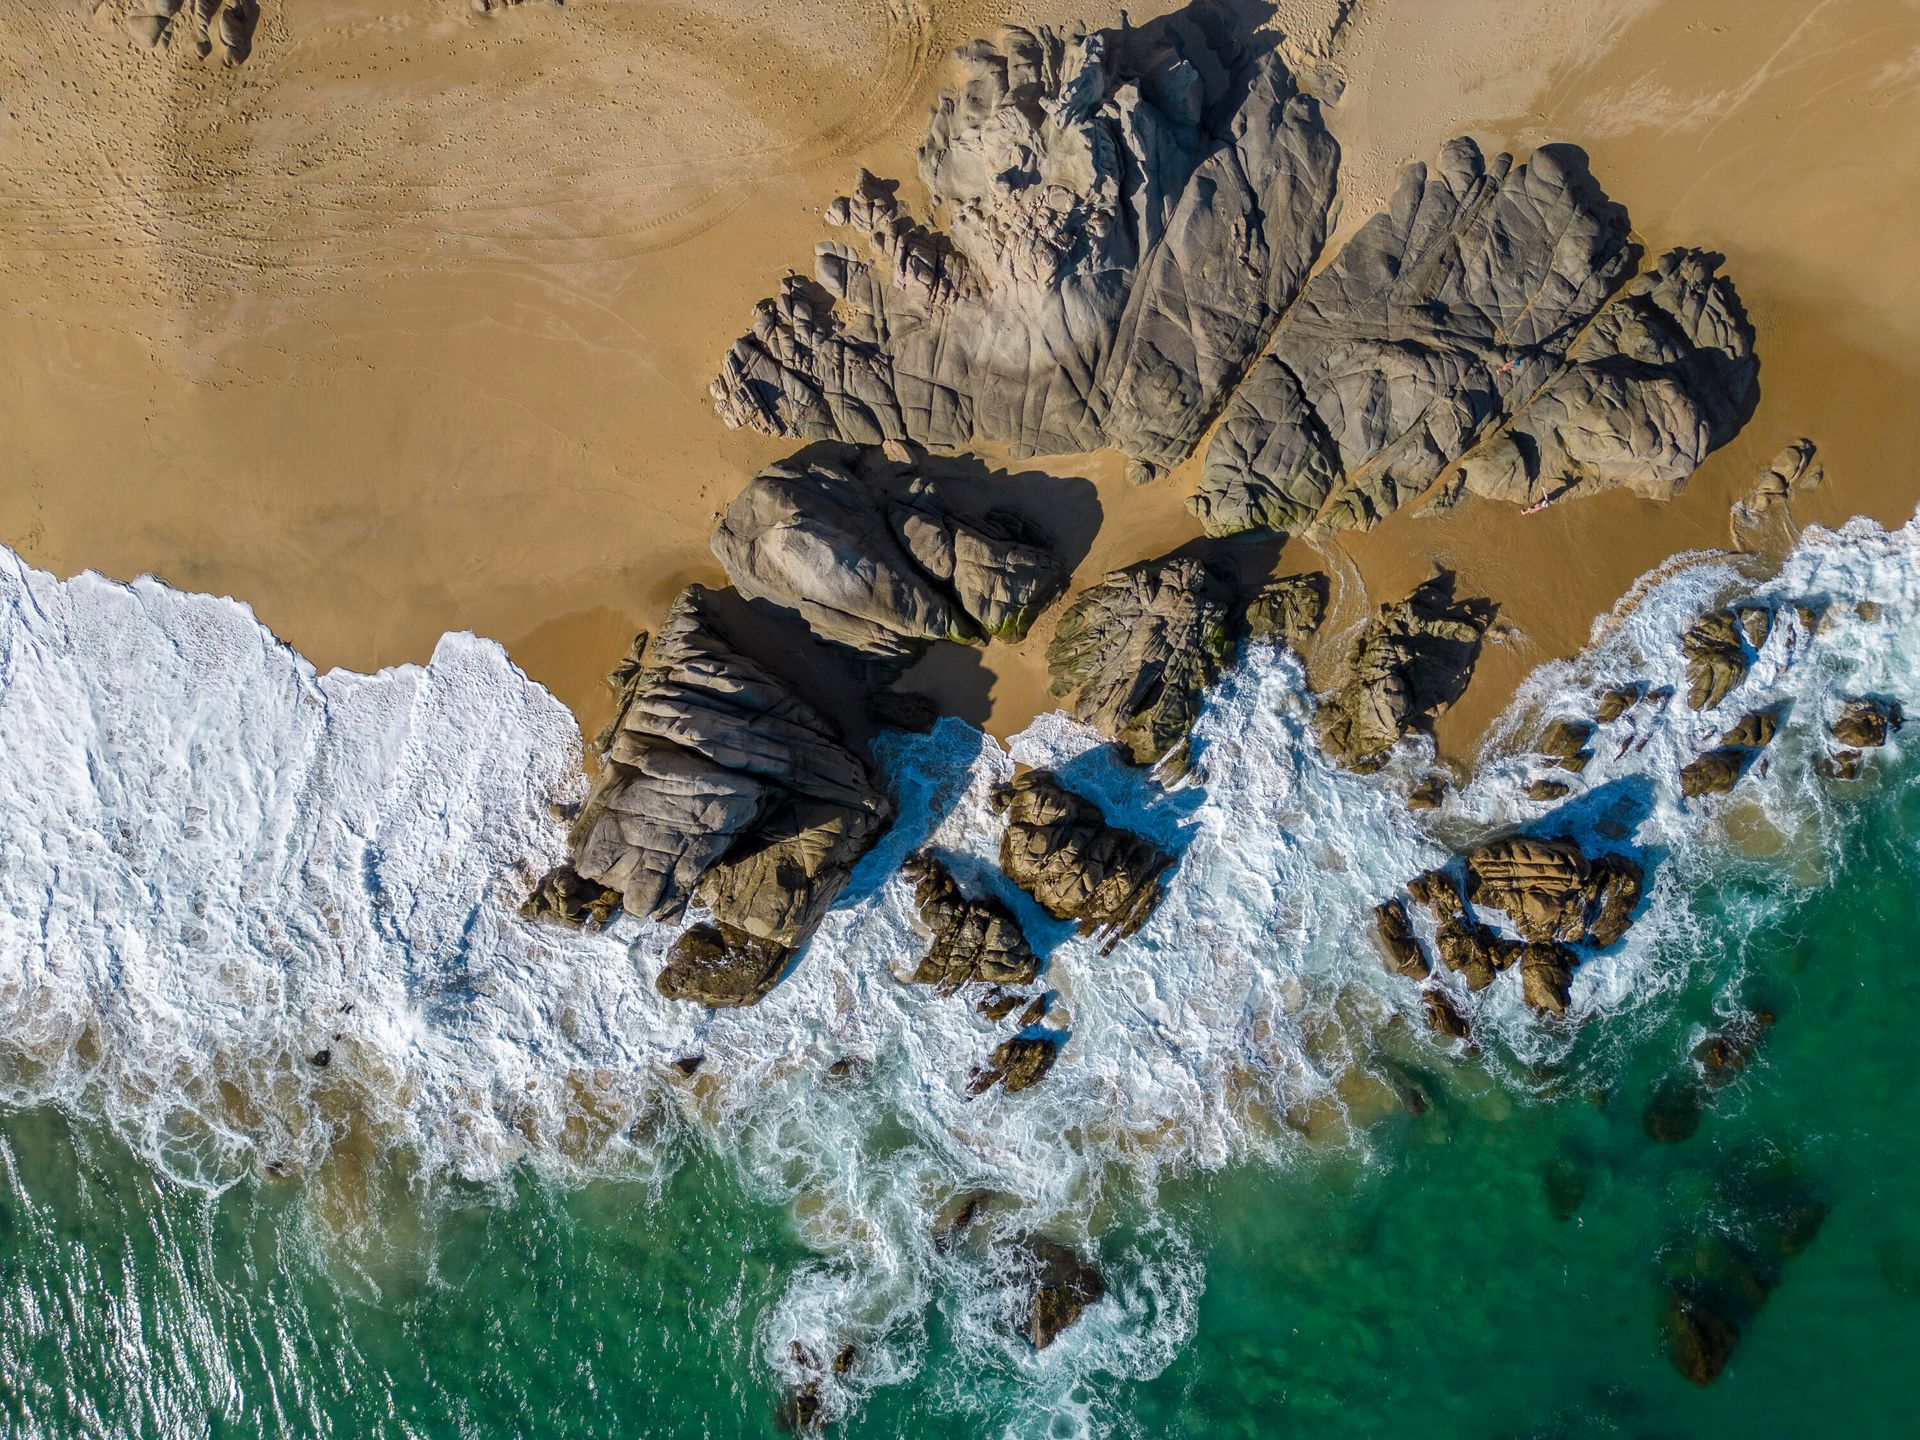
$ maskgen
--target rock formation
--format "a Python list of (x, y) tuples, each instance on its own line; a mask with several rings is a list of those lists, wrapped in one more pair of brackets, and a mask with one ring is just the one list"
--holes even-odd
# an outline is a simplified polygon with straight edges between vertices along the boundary
[(1622, 938), (1638, 901), (1643, 877), (1637, 864), (1621, 856), (1602, 856), (1590, 861), (1575, 840), (1516, 836), (1483, 844), (1466, 856), (1467, 890), (1471, 903), (1503, 912), (1525, 940), (1534, 945), (1590, 944), (1604, 949)]
[(1651, 500), (1670, 500), (1711, 451), (1733, 437), (1743, 422), (1757, 372), (1752, 333), (1729, 280), (1716, 274), (1718, 258), (1693, 250), (1672, 250), (1609, 304), (1566, 353), (1566, 364), (1523, 406), (1504, 430), (1466, 457), (1460, 469), (1465, 490), (1527, 507), (1622, 485)]
[(1397, 897), (1375, 907), (1374, 913), (1377, 931), (1389, 970), (1406, 978), (1417, 980), (1425, 979), (1430, 973), (1430, 963), (1414, 932), (1405, 906)]
[(1904, 724), (1904, 714), (1899, 703), (1867, 697), (1848, 700), (1844, 703), (1840, 712), (1828, 725), (1829, 733), (1838, 744), (1854, 750), (1882, 747)]
[(1136, 764), (1152, 765), (1183, 743), (1207, 691), (1234, 655), (1238, 585), (1231, 570), (1221, 562), (1174, 555), (1113, 573), (1081, 593), (1061, 616), (1047, 655), (1054, 696), (1073, 695), (1074, 715), (1121, 746)]
[(829, 458), (776, 464), (757, 477), (731, 502), (712, 538), (712, 551), (740, 593), (797, 612), (821, 637), (879, 657), (912, 657), (933, 640), (983, 641), (989, 634), (1018, 638), (1065, 585), (1066, 573), (1043, 536), (1010, 512), (968, 520), (942, 504), (937, 490), (928, 480), (884, 477), (868, 482)]
[(1298, 652), (1319, 629), (1324, 620), (1329, 601), (1329, 578), (1319, 571), (1278, 578), (1267, 584), (1247, 607), (1246, 620), (1249, 638), (1256, 643), (1282, 644)]
[(1635, 257), (1625, 213), (1606, 198), (1571, 148), (1544, 145), (1523, 165), (1502, 154), (1489, 162), (1472, 139), (1449, 141), (1436, 164), (1410, 166), (1384, 212), (1374, 215), (1305, 289), (1276, 332), (1271, 347), (1233, 396), (1211, 443), (1193, 508), (1210, 534), (1366, 528), (1428, 489), (1514, 406), (1550, 380), (1571, 343), (1631, 270)]
[[(741, 938), (791, 950), (803, 943), (843, 887), (852, 867), (891, 819), (892, 807), (864, 760), (848, 748), (829, 719), (763, 664), (740, 652), (722, 624), (715, 595), (697, 586), (682, 592), (640, 667), (621, 682), (626, 700), (605, 748), (601, 774), (570, 835), (574, 868), (581, 878), (619, 892), (626, 910), (656, 919), (675, 920), (696, 897), (711, 912), (715, 926), (683, 958), (690, 977), (708, 976), (715, 967), (714, 946)], [(750, 946), (741, 962), (758, 977), (772, 963)], [(751, 994), (758, 980), (724, 986), (727, 994)], [(714, 989), (706, 979), (693, 978), (684, 989)]]
[[(1040, 965), (1015, 916), (992, 897), (969, 898), (963, 895), (944, 864), (924, 851), (903, 863), (902, 874), (912, 881), (921, 924), (932, 934), (932, 944), (912, 975), (913, 983), (932, 984), (947, 992), (973, 982), (1001, 985), (1023, 985), (1035, 980)], [(1020, 1003), (1020, 997), (1010, 997), (998, 1020)]]
[(543, 876), (520, 908), (520, 914), (529, 919), (555, 922), (575, 928), (604, 926), (620, 906), (621, 898), (619, 892), (585, 879), (569, 865), (561, 865)]
[(1296, 294), (1325, 239), (1338, 149), (1275, 55), (1250, 56), (1223, 17), (1199, 6), (1144, 26), (1077, 35), (1013, 28), (959, 51), (967, 82), (939, 102), (918, 165), (943, 233), (918, 224), (872, 175), (829, 209), (829, 221), (860, 233), (868, 254), (833, 243), (818, 247), (814, 285), (791, 277), (729, 354), (712, 389), (722, 419), (777, 435), (959, 448), (976, 439), (1004, 443), (1020, 454), (1078, 452), (1106, 445), (1137, 459), (1146, 473), (1184, 459)]
[(1323, 746), (1336, 758), (1355, 769), (1377, 768), (1401, 736), (1430, 724), (1435, 712), (1454, 702), (1466, 687), (1495, 608), (1487, 600), (1455, 600), (1451, 575), (1431, 578), (1404, 601), (1383, 606), (1354, 644), (1336, 687), (1322, 701), (1316, 720)]
[(1579, 720), (1560, 719), (1551, 723), (1543, 734), (1538, 747), (1539, 753), (1556, 761), (1561, 768), (1578, 773), (1583, 770), (1592, 757), (1587, 747), (1596, 727), (1592, 724)]
[(770, 992), (788, 966), (793, 946), (762, 938), (736, 927), (703, 923), (692, 927), (677, 939), (656, 981), (656, 989), (663, 997), (718, 1008), (755, 1005)]
[(1095, 936), (1108, 949), (1141, 926), (1161, 899), (1162, 879), (1172, 860), (1140, 836), (1109, 826), (1099, 806), (1067, 789), (1047, 771), (1028, 771), (995, 791), (994, 809), (1007, 819), (999, 857), (1003, 872), (1028, 893), (1054, 918), (1076, 922), (1082, 934)]
[(1036, 1350), (1047, 1348), (1092, 1305), (1103, 1299), (1107, 1288), (1099, 1269), (1071, 1249), (1041, 1236), (1029, 1236), (1016, 1244), (1015, 1267), (1024, 1285), (1023, 1313), (1016, 1327)]
[(1695, 710), (1713, 709), (1744, 679), (1749, 668), (1745, 639), (1738, 615), (1731, 608), (1723, 607), (1702, 614), (1683, 635), (1681, 641), (1689, 682), (1688, 704)]
[(1048, 1074), (1058, 1056), (1059, 1044), (1053, 1037), (1020, 1035), (1001, 1042), (985, 1063), (973, 1072), (967, 1087), (968, 1095), (977, 1097), (998, 1083), (1009, 1093), (1021, 1091), (1037, 1083)]
[(1730, 792), (1764, 747), (1771, 742), (1777, 730), (1778, 720), (1774, 712), (1762, 711), (1747, 714), (1723, 736), (1720, 744), (1708, 750), (1682, 768), (1679, 776), (1682, 793), (1687, 799)]

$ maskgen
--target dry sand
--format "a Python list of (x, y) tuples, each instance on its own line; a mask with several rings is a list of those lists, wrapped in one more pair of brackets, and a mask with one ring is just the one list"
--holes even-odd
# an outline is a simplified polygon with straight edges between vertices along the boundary
[[(1114, 22), (1118, 4), (1045, 0), (574, 0), (474, 13), (469, 0), (267, 0), (251, 61), (234, 70), (128, 41), (113, 2), (13, 6), (0, 45), (0, 426), (9, 449), (0, 538), (59, 574), (89, 567), (236, 595), (321, 667), (423, 660), (448, 628), (493, 635), (595, 729), (604, 713), (597, 678), (686, 580), (719, 578), (704, 546), (714, 514), (754, 469), (793, 447), (721, 428), (704, 393), (716, 360), (785, 267), (806, 265), (827, 203), (861, 166), (905, 177), (950, 47), (1005, 20)], [(1652, 250), (1687, 242), (1723, 250), (1760, 334), (1762, 401), (1752, 424), (1669, 506), (1607, 496), (1528, 517), (1472, 500), (1438, 520), (1404, 513), (1324, 559), (1294, 545), (1283, 565), (1329, 564), (1346, 578), (1339, 619), (1411, 587), (1437, 559), (1501, 601), (1512, 632), (1441, 727), (1442, 743), (1462, 754), (1528, 667), (1575, 647), (1631, 579), (1676, 550), (1727, 543), (1727, 503), (1787, 439), (1814, 436), (1830, 478), (1800, 518), (1909, 517), (1920, 434), (1911, 339), (1920, 325), (1920, 6), (1901, 0), (1361, 0), (1331, 52), (1320, 43), (1335, 0), (1288, 0), (1282, 15), (1348, 84), (1328, 115), (1345, 148), (1343, 231), (1364, 220), (1399, 168), (1463, 129), (1497, 145), (1577, 140)], [(1132, 491), (1111, 456), (1040, 462), (1091, 479), (1104, 517), (1079, 576), (1168, 550), (1198, 533), (1182, 505), (1190, 475)], [(934, 661), (941, 693), (1003, 734), (1047, 704), (1039, 659), (1047, 626), (1022, 647)], [(1134, 0), (1136, 21), (1176, 7)]]

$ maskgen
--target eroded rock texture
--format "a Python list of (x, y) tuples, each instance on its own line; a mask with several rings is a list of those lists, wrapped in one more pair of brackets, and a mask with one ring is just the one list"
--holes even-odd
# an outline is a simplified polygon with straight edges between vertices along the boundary
[(859, 233), (865, 246), (820, 245), (813, 285), (792, 276), (729, 354), (712, 389), (722, 419), (777, 435), (959, 448), (976, 439), (1005, 443), (1021, 454), (1076, 452), (1108, 445), (1155, 469), (1184, 458), (1297, 293), (1325, 238), (1338, 149), (1275, 56), (1251, 56), (1225, 19), (1197, 7), (1144, 26), (1077, 35), (1013, 28), (958, 52), (967, 80), (937, 106), (918, 165), (943, 232), (921, 226), (873, 176), (831, 207), (828, 220)]
[(1073, 695), (1074, 715), (1124, 748), (1136, 764), (1151, 765), (1183, 743), (1206, 693), (1232, 657), (1235, 647), (1237, 581), (1230, 567), (1187, 555), (1149, 561), (1114, 573), (1083, 592), (1062, 615), (1047, 654), (1054, 696)]
[(1434, 714), (1464, 693), (1495, 608), (1483, 599), (1455, 599), (1451, 575), (1439, 575), (1428, 581), (1405, 600), (1382, 607), (1354, 644), (1335, 688), (1323, 698), (1316, 720), (1323, 745), (1337, 760), (1359, 769), (1377, 766), (1402, 735), (1429, 724)]
[[(920, 922), (931, 933), (931, 945), (912, 976), (913, 983), (932, 984), (948, 992), (972, 981), (1003, 985), (1024, 985), (1035, 979), (1040, 965), (1013, 913), (993, 897), (965, 897), (949, 871), (932, 855), (922, 852), (903, 864), (902, 873), (913, 882)], [(1009, 997), (1006, 1014), (1019, 1003), (1018, 997)]]
[(1270, 349), (1234, 395), (1215, 434), (1192, 507), (1211, 534), (1367, 527), (1426, 490), (1522, 399), (1551, 378), (1573, 340), (1627, 275), (1635, 260), (1625, 212), (1608, 200), (1572, 149), (1544, 145), (1523, 165), (1502, 154), (1488, 161), (1473, 140), (1450, 141), (1435, 164), (1411, 166), (1383, 212), (1372, 217), (1307, 287), (1277, 330)]
[[(711, 911), (716, 927), (688, 963), (703, 975), (716, 970), (715, 945), (736, 936), (791, 951), (805, 940), (844, 885), (852, 866), (890, 820), (892, 807), (863, 759), (848, 748), (831, 722), (767, 667), (742, 653), (723, 627), (713, 593), (696, 586), (683, 591), (638, 668), (623, 673), (625, 702), (604, 752), (602, 772), (570, 835), (574, 868), (582, 878), (618, 892), (627, 911), (656, 919), (673, 920), (696, 898)], [(763, 976), (770, 961), (751, 955), (745, 963)], [(758, 982), (751, 979), (728, 993), (750, 993)]]
[(712, 538), (711, 549), (741, 594), (795, 611), (823, 638), (878, 656), (909, 658), (935, 639), (981, 642), (990, 634), (1018, 637), (1065, 585), (1066, 571), (1042, 536), (1021, 517), (1001, 511), (982, 518), (965, 518), (944, 504), (934, 484), (906, 475), (861, 477), (831, 459), (777, 463), (754, 479), (730, 504)]
[(1709, 454), (1738, 433), (1757, 373), (1752, 333), (1730, 281), (1717, 273), (1718, 258), (1696, 250), (1674, 250), (1629, 286), (1567, 351), (1567, 363), (1519, 412), (1508, 427), (1465, 458), (1460, 470), (1467, 491), (1527, 507), (1622, 485), (1652, 500), (1670, 500)]
[(1266, 585), (1247, 607), (1246, 619), (1249, 638), (1257, 643), (1281, 644), (1297, 651), (1316, 633), (1324, 620), (1329, 600), (1329, 578), (1319, 571), (1278, 578)]
[(1161, 898), (1163, 876), (1172, 860), (1137, 834), (1110, 826), (1099, 806), (1066, 788), (1048, 771), (1028, 771), (995, 791), (993, 808), (1007, 819), (999, 856), (1003, 872), (1026, 891), (1054, 918), (1076, 922), (1082, 934), (1096, 936), (1108, 948), (1143, 925)]

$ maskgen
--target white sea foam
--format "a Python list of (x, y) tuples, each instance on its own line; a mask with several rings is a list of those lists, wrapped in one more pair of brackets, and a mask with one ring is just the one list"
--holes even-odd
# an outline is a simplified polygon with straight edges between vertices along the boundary
[[(317, 1168), (351, 1135), (412, 1154), (426, 1172), (488, 1181), (527, 1161), (564, 1176), (660, 1169), (689, 1130), (730, 1158), (745, 1182), (790, 1208), (818, 1255), (757, 1325), (765, 1365), (795, 1384), (850, 1340), (861, 1348), (853, 1374), (826, 1382), (830, 1409), (915, 1371), (935, 1307), (976, 1375), (999, 1374), (1060, 1422), (1099, 1427), (1083, 1378), (1158, 1373), (1193, 1329), (1202, 1272), (1174, 1230), (1105, 1245), (1114, 1293), (1045, 1354), (1011, 1338), (994, 1255), (934, 1246), (928, 1219), (955, 1191), (983, 1186), (1018, 1198), (1002, 1229), (1033, 1227), (1094, 1250), (1117, 1199), (1148, 1194), (1167, 1169), (1282, 1157), (1342, 1107), (1389, 1018), (1418, 1019), (1415, 988), (1384, 972), (1371, 937), (1371, 906), (1469, 838), (1547, 815), (1525, 797), (1527, 728), (1629, 678), (1686, 691), (1677, 637), (1700, 609), (1736, 594), (1775, 606), (1775, 626), (1746, 681), (1712, 714), (1642, 705), (1595, 738), (1595, 760), (1545, 825), (1597, 839), (1600, 821), (1627, 817), (1631, 846), (1654, 859), (1650, 900), (1627, 943), (1577, 972), (1574, 1008), (1586, 1020), (1648, 1004), (1700, 957), (1686, 896), (1724, 848), (1724, 813), (1757, 805), (1781, 833), (1817, 857), (1833, 788), (1810, 768), (1837, 696), (1908, 691), (1920, 654), (1920, 531), (1812, 532), (1778, 574), (1754, 583), (1722, 556), (1674, 567), (1597, 625), (1590, 651), (1527, 682), (1472, 783), (1431, 817), (1409, 813), (1403, 793), (1431, 756), (1413, 743), (1375, 777), (1340, 772), (1313, 747), (1304, 676), (1284, 652), (1256, 651), (1220, 685), (1197, 726), (1191, 779), (1166, 791), (1060, 715), (1043, 718), (1004, 748), (956, 721), (880, 747), (902, 814), (788, 979), (753, 1010), (709, 1013), (660, 999), (651, 988), (671, 933), (628, 918), (593, 936), (524, 923), (512, 907), (564, 847), (554, 808), (580, 795), (578, 735), (567, 712), (486, 640), (449, 635), (426, 667), (319, 676), (234, 602), (87, 576), (61, 583), (5, 555), (0, 572), (0, 1006), (0, 1059), (12, 1104), (61, 1103), (105, 1115), (160, 1167), (200, 1185)], [(1005, 1033), (961, 1000), (900, 983), (922, 946), (897, 862), (923, 843), (944, 852), (964, 886), (992, 889), (1016, 908), (1043, 954), (1066, 1049), (1044, 1085), (967, 1099), (970, 1070)], [(1017, 763), (1044, 765), (1180, 856), (1161, 909), (1110, 956), (1049, 919), (998, 874), (990, 791)], [(1676, 771), (1748, 709), (1787, 706), (1781, 736), (1732, 798), (1683, 802)], [(1478, 996), (1459, 993), (1491, 1055), (1553, 1059), (1576, 1029), (1528, 1017), (1512, 973)], [(1809, 633), (1792, 606), (1824, 601), (1828, 619)], [(691, 1084), (669, 1061), (705, 1056)]]

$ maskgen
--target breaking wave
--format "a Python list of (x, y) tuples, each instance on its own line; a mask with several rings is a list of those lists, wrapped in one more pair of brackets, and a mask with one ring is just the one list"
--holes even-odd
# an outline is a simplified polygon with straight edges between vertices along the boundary
[[(1430, 816), (1409, 811), (1405, 792), (1433, 763), (1423, 742), (1366, 778), (1333, 768), (1314, 747), (1305, 675), (1287, 653), (1257, 649), (1217, 689), (1196, 729), (1189, 778), (1163, 789), (1061, 715), (1044, 717), (1004, 747), (955, 720), (878, 746), (901, 814), (786, 981), (753, 1010), (710, 1012), (661, 1000), (651, 986), (672, 932), (625, 917), (599, 935), (534, 926), (513, 907), (564, 848), (560, 815), (585, 791), (573, 718), (489, 641), (449, 634), (425, 667), (319, 675), (236, 602), (85, 575), (66, 582), (0, 558), (0, 940), (0, 1094), (12, 1106), (56, 1104), (105, 1118), (157, 1167), (191, 1186), (319, 1174), (353, 1156), (404, 1154), (416, 1183), (499, 1181), (526, 1163), (568, 1182), (604, 1174), (664, 1176), (687, 1142), (716, 1148), (756, 1192), (784, 1203), (815, 1254), (756, 1327), (767, 1370), (789, 1384), (816, 1379), (817, 1357), (857, 1343), (859, 1366), (824, 1382), (829, 1414), (917, 1371), (936, 1312), (969, 1375), (955, 1406), (987, 1406), (996, 1382), (1019, 1390), (1063, 1432), (1109, 1429), (1086, 1378), (1157, 1375), (1194, 1330), (1204, 1271), (1177, 1224), (1150, 1204), (1166, 1174), (1365, 1142), (1365, 1121), (1392, 1102), (1375, 1062), (1384, 1049), (1418, 1049), (1418, 993), (1380, 965), (1370, 908), (1455, 847), (1507, 826), (1623, 836), (1652, 863), (1645, 912), (1624, 944), (1576, 972), (1575, 1014), (1625, 1027), (1709, 954), (1687, 898), (1734, 846), (1813, 875), (1836, 846), (1844, 791), (1814, 772), (1837, 697), (1900, 691), (1920, 669), (1920, 528), (1808, 532), (1777, 572), (1757, 578), (1723, 555), (1669, 566), (1598, 623), (1586, 653), (1536, 672), (1497, 728), (1473, 780)], [(1041, 955), (1067, 1047), (1042, 1086), (967, 1099), (970, 1070), (1004, 1034), (963, 1000), (901, 983), (922, 950), (898, 861), (924, 844), (941, 850), (964, 887), (991, 888), (1018, 912)], [(1019, 764), (1046, 765), (1179, 857), (1163, 906), (1107, 957), (1000, 877), (989, 791)], [(1644, 702), (1601, 731), (1572, 795), (1552, 806), (1528, 800), (1530, 728), (1559, 715), (1590, 716), (1599, 693), (1627, 680), (1686, 692), (1678, 635), (1703, 608), (1735, 596), (1771, 607), (1775, 622), (1747, 677), (1715, 712)], [(1012, 1334), (992, 1252), (935, 1243), (933, 1217), (972, 1189), (1009, 1196), (997, 1226), (1044, 1230), (1103, 1258), (1110, 1296), (1039, 1355)], [(1514, 971), (1459, 1004), (1472, 1014), (1487, 1063), (1523, 1088), (1582, 1031), (1528, 1016)], [(1676, 772), (1748, 710), (1781, 706), (1781, 734), (1732, 797), (1685, 801)]]

